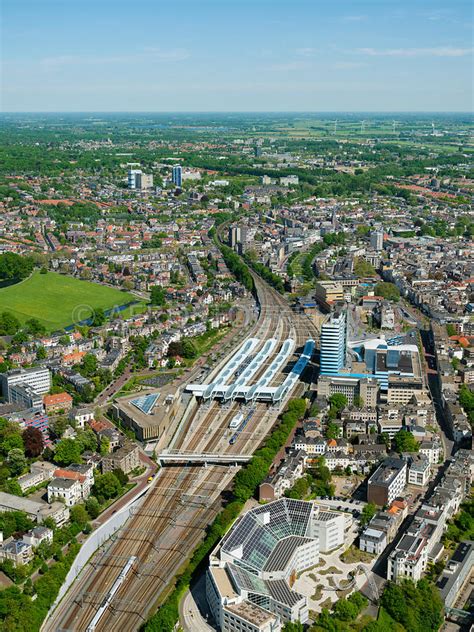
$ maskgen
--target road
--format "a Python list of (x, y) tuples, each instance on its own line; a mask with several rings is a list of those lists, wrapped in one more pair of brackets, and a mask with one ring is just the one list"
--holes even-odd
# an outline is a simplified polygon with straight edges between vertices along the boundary
[[(73, 585), (43, 628), (45, 632), (64, 630), (84, 632), (128, 560), (134, 555), (137, 560), (95, 628), (97, 632), (119, 629), (123, 632), (136, 631), (149, 614), (158, 598), (166, 592), (174, 576), (200, 540), (222, 505), (222, 492), (229, 487), (238, 468), (219, 465), (205, 467), (187, 465), (162, 468), (152, 483), (142, 505), (119, 531), (105, 551), (96, 554)], [(239, 408), (239, 404), (234, 402), (221, 407), (216, 401), (199, 407), (179, 429), (172, 440), (172, 449), (206, 452), (231, 453), (253, 453), (262, 442), (275, 422), (280, 410), (261, 403), (255, 404), (255, 411), (246, 429), (233, 445), (229, 444), (229, 423)], [(296, 340), (297, 349), (302, 347), (308, 337), (316, 337), (317, 331), (312, 321), (305, 316), (292, 313), (284, 298), (257, 277), (256, 282), (261, 308), (257, 331), (262, 341), (271, 337), (277, 338), (280, 343), (291, 334)], [(286, 376), (285, 366), (271, 385), (280, 384)], [(263, 366), (253, 379), (255, 383), (267, 366)]]

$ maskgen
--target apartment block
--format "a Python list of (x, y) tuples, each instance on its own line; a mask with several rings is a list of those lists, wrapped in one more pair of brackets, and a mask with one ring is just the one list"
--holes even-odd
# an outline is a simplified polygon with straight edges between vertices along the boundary
[(407, 464), (405, 460), (396, 458), (387, 458), (378, 468), (368, 480), (368, 486), (367, 497), (369, 502), (372, 502), (380, 506), (388, 505), (400, 495), (401, 495), (405, 487), (407, 478)]

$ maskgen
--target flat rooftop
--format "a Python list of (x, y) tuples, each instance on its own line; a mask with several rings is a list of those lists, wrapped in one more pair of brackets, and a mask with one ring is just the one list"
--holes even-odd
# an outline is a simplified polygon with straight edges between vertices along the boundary
[(382, 463), (373, 475), (369, 478), (369, 484), (372, 484), (386, 486), (390, 485), (395, 478), (406, 465), (405, 460), (393, 458), (392, 459), (388, 459)]
[(238, 604), (228, 605), (224, 607), (224, 609), (237, 616), (255, 625), (261, 626), (274, 620), (275, 616), (262, 608), (248, 601), (244, 601)]
[(227, 598), (231, 598), (239, 596), (235, 591), (231, 582), (228, 574), (225, 568), (215, 567), (209, 567), (209, 571), (212, 575), (212, 576), (221, 596)]
[(4, 507), (16, 511), (24, 511), (29, 514), (36, 514), (43, 508), (47, 506), (45, 503), (41, 503), (37, 502), (10, 494), (4, 492), (0, 492), (0, 507)]
[[(176, 387), (169, 386), (161, 386), (156, 389), (151, 388), (116, 399), (114, 404), (121, 410), (139, 426), (143, 428), (155, 428), (161, 425), (163, 421), (167, 419), (170, 410), (176, 398), (179, 397)], [(159, 393), (159, 397), (155, 401), (150, 414), (146, 413), (133, 403), (145, 396), (150, 396)]]

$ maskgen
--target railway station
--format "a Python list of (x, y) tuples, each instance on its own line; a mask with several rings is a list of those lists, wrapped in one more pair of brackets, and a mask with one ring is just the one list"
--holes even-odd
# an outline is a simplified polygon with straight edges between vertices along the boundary
[[(296, 384), (313, 355), (315, 344), (314, 339), (308, 339), (300, 356), (282, 383), (274, 384), (276, 378), (280, 371), (293, 355), (296, 343), (292, 338), (288, 338), (284, 341), (276, 355), (277, 340), (273, 338), (266, 340), (260, 350), (253, 357), (251, 353), (262, 341), (254, 338), (246, 341), (210, 384), (188, 384), (186, 390), (204, 401), (218, 399), (224, 402), (239, 400), (243, 400), (247, 403), (259, 401), (277, 404), (284, 400), (288, 394)], [(264, 369), (265, 362), (274, 355), (268, 368)], [(257, 381), (251, 381), (257, 376)], [(263, 374), (258, 375), (263, 370)]]

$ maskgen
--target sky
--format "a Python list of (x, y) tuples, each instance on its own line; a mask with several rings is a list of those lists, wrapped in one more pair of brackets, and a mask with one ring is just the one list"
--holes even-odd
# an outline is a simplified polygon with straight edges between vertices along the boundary
[(465, 0), (136, 0), (1, 0), (1, 111), (24, 111), (80, 112), (131, 111), (203, 111), (331, 111), (471, 111), (473, 107), (473, 3)]

